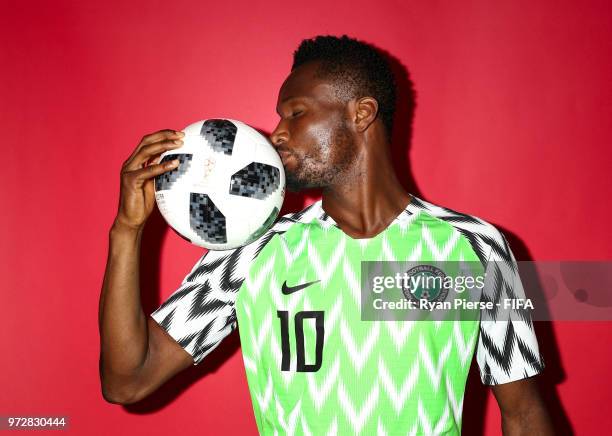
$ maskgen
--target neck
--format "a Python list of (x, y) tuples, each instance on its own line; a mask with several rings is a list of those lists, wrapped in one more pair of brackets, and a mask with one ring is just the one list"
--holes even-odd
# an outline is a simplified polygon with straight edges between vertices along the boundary
[(354, 238), (369, 238), (383, 231), (405, 208), (411, 200), (410, 196), (403, 188), (398, 180), (391, 162), (389, 144), (384, 141), (365, 141), (357, 147), (360, 151), (353, 165), (345, 173), (338, 176), (337, 182), (324, 188), (322, 194), (322, 206), (326, 213), (332, 217), (343, 231)]

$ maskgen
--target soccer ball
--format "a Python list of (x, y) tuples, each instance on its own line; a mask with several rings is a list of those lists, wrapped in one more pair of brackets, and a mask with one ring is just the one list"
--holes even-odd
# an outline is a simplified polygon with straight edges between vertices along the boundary
[(155, 197), (158, 208), (170, 227), (182, 237), (195, 245), (214, 250), (227, 250), (253, 242), (269, 229), (279, 214), (285, 195), (285, 173), (280, 157), (266, 138), (248, 125), (232, 119), (208, 119), (191, 124), (184, 129), (183, 146), (164, 152), (161, 156), (161, 163), (176, 159), (180, 161), (177, 168), (155, 177)]

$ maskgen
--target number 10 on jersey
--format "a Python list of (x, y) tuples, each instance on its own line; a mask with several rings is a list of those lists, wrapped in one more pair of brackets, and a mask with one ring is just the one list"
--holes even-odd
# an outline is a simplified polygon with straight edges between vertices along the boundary
[[(324, 311), (300, 311), (295, 314), (294, 319), (295, 340), (297, 357), (297, 372), (315, 372), (319, 370), (322, 363), (322, 359), (324, 336)], [(282, 357), (281, 368), (282, 371), (290, 371), (290, 364), (291, 354), (289, 336), (289, 311), (279, 311), (276, 312), (280, 320), (281, 334)], [(304, 319), (315, 319), (316, 340), (315, 345), (315, 363), (311, 364), (305, 364), (305, 357), (304, 330)]]

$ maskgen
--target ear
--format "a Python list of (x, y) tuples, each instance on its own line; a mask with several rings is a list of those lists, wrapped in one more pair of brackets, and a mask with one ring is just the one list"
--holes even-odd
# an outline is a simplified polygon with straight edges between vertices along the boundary
[(378, 110), (378, 103), (375, 98), (369, 97), (363, 97), (355, 101), (355, 127), (358, 132), (362, 132), (366, 130), (375, 120), (377, 116)]

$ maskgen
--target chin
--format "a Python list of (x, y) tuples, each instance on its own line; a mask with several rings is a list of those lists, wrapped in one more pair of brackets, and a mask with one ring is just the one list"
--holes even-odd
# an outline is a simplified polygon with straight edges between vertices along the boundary
[(286, 177), (286, 187), (287, 191), (295, 193), (313, 189), (320, 189), (325, 187), (326, 185), (320, 182), (322, 180), (310, 181), (298, 179), (294, 179), (290, 177)]
[(296, 193), (308, 189), (310, 184), (305, 180), (296, 177), (295, 173), (291, 172), (286, 172), (286, 187), (287, 191)]
[(308, 188), (301, 183), (302, 182), (294, 181), (290, 181), (288, 178), (286, 181), (286, 188), (288, 192), (298, 193)]

